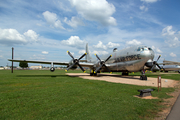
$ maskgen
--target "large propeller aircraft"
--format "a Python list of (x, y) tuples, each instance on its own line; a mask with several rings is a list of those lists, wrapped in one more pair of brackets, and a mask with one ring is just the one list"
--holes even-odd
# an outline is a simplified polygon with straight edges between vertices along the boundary
[[(95, 76), (100, 72), (122, 72), (122, 75), (128, 75), (128, 73), (133, 72), (137, 72), (141, 71), (141, 74), (140, 79), (143, 80), (147, 80), (147, 78), (145, 74), (145, 70), (147, 69), (153, 71), (154, 68), (156, 68), (156, 65), (160, 70), (162, 69), (157, 62), (159, 60), (160, 56), (158, 57), (157, 61), (153, 61), (154, 57), (154, 52), (150, 47), (144, 46), (135, 46), (127, 48), (121, 50), (117, 50), (117, 48), (115, 48), (111, 54), (99, 57), (96, 53), (95, 56), (97, 57), (93, 59), (90, 55), (88, 47), (88, 44), (86, 44), (86, 53), (85, 53), (79, 58), (78, 59), (73, 57), (73, 55), (68, 51), (67, 51), (69, 55), (72, 59), (71, 58), (70, 62), (62, 62), (42, 61), (22, 60), (8, 59), (9, 61), (18, 62), (36, 63), (47, 64), (51, 64), (50, 72), (51, 70), (52, 72), (55, 70), (54, 65), (67, 65), (67, 67), (66, 71), (68, 71), (70, 69), (76, 69), (78, 66), (84, 73), (85, 71), (83, 67), (89, 67), (90, 69), (90, 76)], [(81, 59), (86, 56), (86, 58), (85, 60), (81, 60)]]

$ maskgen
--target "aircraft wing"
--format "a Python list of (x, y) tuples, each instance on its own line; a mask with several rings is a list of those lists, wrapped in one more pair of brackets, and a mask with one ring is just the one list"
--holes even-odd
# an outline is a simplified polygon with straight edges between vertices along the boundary
[(8, 61), (18, 62), (22, 62), (33, 63), (38, 63), (45, 64), (49, 64), (53, 63), (55, 65), (68, 65), (70, 63), (68, 62), (60, 62), (46, 61), (41, 61), (27, 60), (18, 60), (12, 59), (8, 59)]
[(159, 63), (159, 65), (180, 65), (180, 62), (168, 61), (164, 60), (163, 63)]
[[(41, 61), (27, 60), (18, 60), (12, 59), (8, 59), (8, 61), (18, 62), (22, 62), (33, 63), (48, 64), (54, 63), (52, 64), (56, 65), (69, 65), (69, 62), (60, 62), (46, 61)], [(95, 64), (92, 63), (78, 63), (83, 67), (91, 67)]]
[(162, 64), (161, 62), (160, 65), (180, 65), (180, 62), (168, 61), (164, 60)]

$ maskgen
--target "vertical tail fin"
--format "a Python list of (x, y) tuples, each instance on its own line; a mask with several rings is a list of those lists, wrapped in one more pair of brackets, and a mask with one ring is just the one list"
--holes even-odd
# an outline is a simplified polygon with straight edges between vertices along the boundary
[(86, 45), (86, 54), (87, 52), (86, 59), (88, 61), (92, 59), (92, 57), (90, 55), (88, 46), (88, 42)]

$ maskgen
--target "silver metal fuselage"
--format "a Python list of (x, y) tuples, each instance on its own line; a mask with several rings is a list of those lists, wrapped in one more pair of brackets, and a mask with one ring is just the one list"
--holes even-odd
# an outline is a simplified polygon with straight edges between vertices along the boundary
[[(134, 46), (132, 47), (126, 48), (122, 50), (111, 52), (113, 53), (109, 54), (113, 56), (106, 62), (107, 67), (113, 72), (135, 72), (139, 71), (143, 69), (146, 62), (151, 59), (152, 61), (154, 57), (154, 51), (152, 49), (145, 46)], [(89, 61), (90, 62), (94, 62), (94, 67), (98, 67), (100, 62), (99, 59), (97, 62), (97, 59), (94, 59)], [(108, 55), (104, 55), (106, 56), (100, 56), (101, 60), (104, 60), (110, 56)], [(104, 67), (100, 70), (103, 72), (107, 72), (107, 71)], [(92, 67), (91, 69), (93, 69)]]
[[(169, 71), (180, 71), (180, 66), (178, 65), (160, 65), (166, 72)], [(153, 70), (155, 71), (159, 71), (159, 69), (157, 67)]]
[(180, 70), (180, 66), (178, 65), (164, 65), (162, 66), (165, 70), (166, 71), (179, 71)]

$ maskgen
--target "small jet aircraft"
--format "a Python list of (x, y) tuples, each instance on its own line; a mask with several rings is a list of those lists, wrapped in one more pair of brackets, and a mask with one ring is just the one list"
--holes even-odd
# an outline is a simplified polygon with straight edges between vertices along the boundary
[[(70, 69), (75, 69), (79, 66), (80, 70), (81, 69), (84, 73), (85, 71), (83, 67), (89, 67), (90, 69), (90, 76), (95, 76), (100, 72), (122, 72), (122, 75), (128, 75), (128, 73), (133, 72), (137, 72), (141, 71), (141, 74), (140, 79), (143, 80), (147, 80), (147, 78), (145, 74), (145, 70), (144, 67), (146, 67), (152, 71), (156, 66), (160, 69), (162, 69), (157, 62), (159, 60), (160, 56), (158, 57), (157, 61), (153, 61), (154, 57), (154, 52), (150, 47), (144, 46), (135, 46), (127, 48), (121, 50), (117, 50), (117, 48), (115, 48), (111, 54), (99, 57), (96, 53), (95, 56), (97, 57), (93, 59), (90, 55), (88, 47), (88, 44), (86, 44), (86, 53), (85, 53), (79, 58), (78, 59), (73, 57), (73, 55), (68, 51), (67, 51), (71, 58), (70, 62), (62, 62), (42, 61), (22, 60), (8, 59), (9, 61), (18, 62), (36, 63), (47, 64), (51, 64), (50, 72), (51, 70), (51, 72), (55, 71), (54, 65), (67, 65), (67, 67), (66, 71), (68, 71)], [(86, 57), (86, 59), (85, 60), (81, 60), (85, 55)]]

